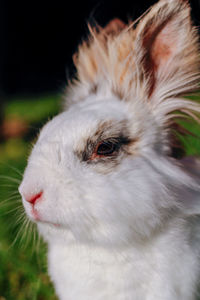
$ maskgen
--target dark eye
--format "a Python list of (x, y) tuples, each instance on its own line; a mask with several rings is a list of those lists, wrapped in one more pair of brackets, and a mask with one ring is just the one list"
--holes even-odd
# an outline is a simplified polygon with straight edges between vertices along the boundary
[(115, 150), (116, 150), (117, 146), (116, 144), (109, 141), (105, 141), (101, 143), (100, 143), (96, 151), (96, 154), (99, 155), (104, 155), (104, 156), (112, 154)]

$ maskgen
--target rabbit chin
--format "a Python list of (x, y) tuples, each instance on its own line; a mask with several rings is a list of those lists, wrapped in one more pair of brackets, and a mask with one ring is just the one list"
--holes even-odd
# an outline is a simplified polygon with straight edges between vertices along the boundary
[(128, 227), (128, 225), (122, 227), (121, 225), (111, 226), (109, 228), (102, 226), (101, 230), (94, 232), (87, 232), (82, 229), (84, 228), (73, 228), (73, 230), (66, 226), (56, 224), (48, 222), (42, 222), (38, 221), (37, 224), (39, 233), (43, 236), (44, 240), (51, 245), (52, 244), (56, 244), (75, 245), (79, 244), (85, 245), (89, 245), (97, 247), (110, 248), (128, 248), (126, 247), (137, 245), (146, 241), (149, 235), (151, 237), (151, 230), (144, 227), (140, 229), (145, 231), (145, 236), (140, 233), (136, 232)]

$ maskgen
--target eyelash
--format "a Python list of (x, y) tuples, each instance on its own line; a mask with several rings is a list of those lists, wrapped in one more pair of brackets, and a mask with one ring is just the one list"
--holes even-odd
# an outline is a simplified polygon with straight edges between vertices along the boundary
[(115, 155), (118, 152), (122, 145), (128, 144), (129, 140), (125, 138), (121, 137), (120, 138), (110, 139), (104, 140), (99, 142), (95, 148), (90, 158), (90, 160), (97, 159), (95, 158), (111, 157)]
[(119, 142), (115, 143), (117, 142), (107, 141), (103, 141), (99, 143), (96, 148), (96, 151), (94, 151), (94, 153), (96, 152), (96, 154), (102, 156), (109, 156), (111, 155), (120, 147)]

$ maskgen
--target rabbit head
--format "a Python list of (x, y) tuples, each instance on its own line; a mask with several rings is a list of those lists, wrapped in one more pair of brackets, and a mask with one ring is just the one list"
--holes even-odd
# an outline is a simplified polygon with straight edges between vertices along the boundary
[(198, 57), (197, 34), (190, 21), (190, 10), (187, 2), (180, 0), (161, 0), (136, 24), (124, 25), (120, 20), (114, 20), (105, 28), (90, 29), (91, 34), (88, 40), (81, 45), (73, 58), (77, 69), (77, 79), (72, 82), (67, 89), (66, 98), (66, 110), (47, 123), (42, 130), (29, 158), (20, 190), (26, 212), (30, 219), (37, 223), (40, 231), (46, 240), (51, 241), (69, 242), (78, 241), (85, 243), (94, 243), (105, 246), (123, 245), (141, 239), (147, 238), (161, 226), (181, 205), (175, 195), (176, 186), (193, 184), (189, 176), (182, 171), (175, 159), (169, 157), (172, 149), (171, 134), (176, 121), (177, 111), (191, 116), (200, 111), (197, 103), (180, 98), (181, 95), (197, 88), (198, 76)]

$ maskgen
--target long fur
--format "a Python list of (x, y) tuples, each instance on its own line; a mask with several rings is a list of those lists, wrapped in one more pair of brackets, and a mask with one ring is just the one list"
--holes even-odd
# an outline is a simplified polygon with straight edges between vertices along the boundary
[[(66, 107), (70, 103), (85, 97), (94, 91), (103, 90), (113, 92), (125, 101), (130, 101), (133, 97), (149, 103), (150, 108), (162, 124), (168, 128), (173, 128), (176, 123), (177, 134), (182, 134), (183, 132), (177, 117), (191, 116), (197, 121), (199, 121), (200, 105), (195, 101), (189, 101), (179, 96), (199, 89), (199, 71), (200, 59), (197, 29), (191, 24), (190, 15), (190, 8), (187, 1), (166, 1), (162, 0), (158, 4), (154, 6), (146, 16), (139, 20), (139, 24), (135, 27), (135, 22), (126, 26), (121, 24), (117, 26), (113, 25), (112, 22), (107, 25), (108, 28), (113, 27), (113, 30), (105, 28), (90, 28), (91, 35), (79, 48), (78, 52), (74, 56), (74, 61), (77, 71), (77, 79), (72, 82), (67, 89), (66, 98)], [(169, 48), (172, 52), (169, 58), (155, 71), (155, 63), (152, 55), (160, 57), (160, 61), (166, 52), (162, 53), (162, 47)], [(166, 37), (166, 42), (161, 39)], [(189, 118), (185, 118), (186, 123)]]
[[(65, 95), (66, 109), (46, 124), (43, 128), (29, 158), (22, 182), (19, 189), (26, 212), (29, 218), (38, 225), (38, 230), (48, 244), (48, 256), (49, 274), (55, 286), (56, 292), (61, 300), (196, 300), (200, 273), (200, 219), (200, 162), (194, 158), (175, 159), (172, 154), (171, 134), (175, 130), (181, 135), (183, 131), (177, 122), (177, 118), (185, 116), (198, 120), (200, 111), (200, 107), (197, 101), (185, 100), (184, 94), (198, 89), (199, 73), (199, 53), (196, 29), (191, 25), (189, 4), (182, 0), (161, 0), (136, 22), (128, 25), (114, 18), (105, 28), (91, 28), (88, 40), (82, 43), (74, 57), (74, 62), (77, 69), (77, 78), (69, 86)], [(34, 203), (31, 199), (38, 199)]]

